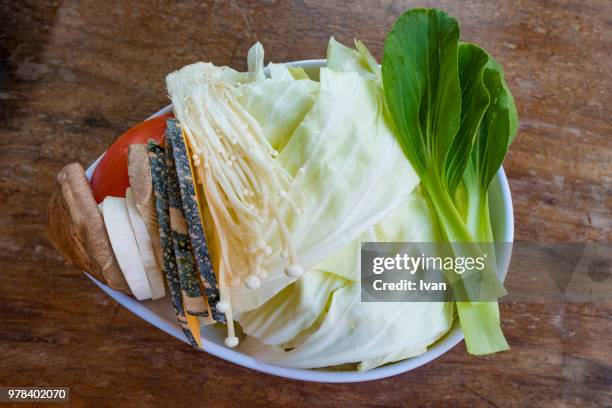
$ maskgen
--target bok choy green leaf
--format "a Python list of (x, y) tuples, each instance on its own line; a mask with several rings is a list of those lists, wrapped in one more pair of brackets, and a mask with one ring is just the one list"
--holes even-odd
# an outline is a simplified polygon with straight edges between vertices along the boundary
[[(388, 106), (396, 126), (396, 134), (405, 153), (417, 173), (433, 207), (445, 239), (450, 242), (473, 243), (459, 251), (475, 253), (484, 250), (478, 243), (492, 241), (487, 198), (488, 186), (499, 168), (517, 128), (516, 110), (499, 65), (483, 50), (476, 45), (459, 43), (460, 31), (456, 20), (444, 12), (434, 9), (413, 9), (403, 14), (397, 21), (386, 39), (382, 67), (383, 85)], [(507, 344), (500, 327), (497, 302), (457, 302), (457, 309), (469, 353), (485, 354), (507, 349)], [(461, 202), (457, 191), (462, 183), (467, 199), (467, 215), (461, 210), (465, 204)], [(495, 273), (494, 261), (489, 258), (488, 273)], [(496, 296), (506, 292), (497, 281)]]

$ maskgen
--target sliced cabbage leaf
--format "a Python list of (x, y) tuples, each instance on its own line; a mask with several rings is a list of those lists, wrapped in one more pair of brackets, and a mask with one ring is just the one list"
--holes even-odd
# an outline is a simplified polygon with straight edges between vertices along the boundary
[(279, 345), (291, 341), (297, 334), (311, 326), (319, 316), (324, 308), (331, 294), (340, 287), (344, 286), (349, 282), (329, 272), (314, 269), (307, 272), (294, 283), (288, 286), (260, 307), (256, 309), (239, 314), (236, 318), (240, 324), (245, 334), (256, 337), (266, 344)]
[(285, 64), (281, 64), (269, 63), (268, 68), (270, 77), (272, 80), (283, 81), (293, 81), (294, 78), (289, 69)]
[[(454, 308), (452, 303), (427, 303), (423, 302), (405, 303), (361, 303), (359, 283), (346, 281), (345, 285), (333, 291), (326, 291), (332, 301), (328, 308), (322, 308), (320, 315), (309, 328), (300, 333), (293, 327), (295, 338), (279, 347), (269, 347), (269, 332), (261, 333), (253, 338), (247, 338), (242, 347), (243, 351), (263, 361), (295, 368), (312, 368), (356, 362), (361, 362), (359, 369), (364, 370), (424, 353), (428, 346), (445, 334), (452, 325)], [(401, 241), (428, 242), (441, 239), (440, 230), (429, 206), (421, 191), (417, 189), (407, 201), (376, 225), (361, 235), (357, 241), (397, 242)], [(314, 279), (308, 272), (299, 280), (256, 311), (260, 312), (282, 294), (302, 280)], [(283, 307), (284, 319), (294, 318), (299, 312), (298, 308)], [(338, 264), (344, 261), (352, 263), (354, 256), (347, 257), (340, 252), (333, 257)], [(284, 297), (285, 304), (291, 304), (290, 297)], [(359, 265), (357, 261), (354, 274), (358, 274)], [(288, 338), (289, 328), (282, 332)], [(266, 318), (282, 318), (270, 314)], [(293, 350), (284, 351), (289, 345)], [(321, 305), (319, 299), (317, 307)]]
[(380, 78), (381, 72), (380, 68), (374, 57), (370, 53), (362, 42), (355, 41), (356, 49), (350, 48), (336, 41), (332, 36), (328, 44), (327, 55), (327, 67), (338, 72), (355, 72), (367, 78), (374, 79)]
[(288, 78), (283, 76), (283, 79), (267, 79), (250, 83), (241, 88), (241, 93), (238, 99), (241, 104), (261, 126), (264, 134), (274, 149), (278, 151), (282, 151), (289, 139), (312, 107), (318, 94), (319, 86), (318, 82), (307, 79), (296, 80), (288, 73)]
[(437, 302), (393, 303), (360, 303), (360, 284), (352, 283), (334, 292), (330, 308), (326, 315), (320, 328), (302, 344), (289, 351), (266, 345), (252, 337), (248, 337), (242, 344), (241, 350), (262, 361), (293, 368), (310, 368), (330, 366), (359, 361), (367, 361), (366, 366), (370, 369), (374, 360), (384, 363), (407, 354), (415, 355), (414, 350), (424, 352), (426, 346), (447, 332), (453, 322), (453, 304)]
[(265, 76), (263, 68), (264, 55), (264, 51), (263, 47), (260, 42), (256, 42), (249, 50), (247, 57), (248, 74), (250, 75), (250, 81), (258, 81), (263, 80)]
[[(376, 81), (353, 72), (336, 72), (328, 68), (322, 68), (320, 74), (320, 87), (316, 100), (275, 160), (294, 178), (294, 193), (302, 211), (302, 215), (296, 215), (287, 208), (281, 209), (300, 263), (307, 270), (312, 268), (353, 241), (408, 199), (418, 182), (418, 178), (401, 150), (392, 131), (381, 88)], [(283, 274), (286, 261), (280, 255), (280, 243), (273, 240), (278, 233), (272, 224), (266, 232), (266, 240), (275, 251), (263, 262), (268, 275), (257, 289), (246, 289), (243, 285), (232, 288), (233, 307), (239, 312), (257, 308), (295, 280)]]
[(358, 371), (367, 371), (382, 365), (418, 356), (425, 353), (427, 351), (427, 347), (440, 338), (445, 332), (443, 333), (435, 333), (432, 337), (424, 339), (419, 345), (418, 343), (410, 347), (404, 347), (396, 351), (392, 351), (382, 356), (363, 360), (358, 364)]
[(294, 79), (298, 80), (305, 79), (310, 79), (308, 75), (305, 70), (301, 67), (288, 66), (289, 72), (290, 72)]
[[(263, 67), (264, 51), (262, 44), (257, 42), (248, 50), (247, 61), (248, 72), (240, 72), (226, 66), (219, 67), (221, 71), (220, 75), (224, 82), (231, 84), (240, 83), (245, 84), (265, 79), (264, 66)], [(202, 64), (213, 64), (200, 62), (191, 65)], [(171, 77), (174, 74), (170, 74)]]

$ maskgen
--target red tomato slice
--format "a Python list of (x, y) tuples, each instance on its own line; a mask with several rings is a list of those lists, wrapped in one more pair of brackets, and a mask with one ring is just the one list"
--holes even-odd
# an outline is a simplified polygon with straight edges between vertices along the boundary
[(92, 176), (91, 184), (95, 198), (98, 204), (103, 201), (105, 197), (109, 196), (118, 197), (125, 197), (125, 191), (129, 185), (127, 165), (128, 147), (132, 144), (146, 143), (150, 139), (161, 141), (164, 135), (166, 128), (166, 119), (173, 117), (173, 114), (168, 114), (147, 120), (133, 127), (123, 134), (112, 144), (96, 168)]

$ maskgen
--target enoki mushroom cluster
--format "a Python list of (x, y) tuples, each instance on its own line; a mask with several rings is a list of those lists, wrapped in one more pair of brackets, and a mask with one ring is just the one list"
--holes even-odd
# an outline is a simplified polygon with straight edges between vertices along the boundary
[[(202, 185), (208, 207), (212, 216), (219, 245), (220, 255), (219, 275), (221, 300), (217, 306), (219, 311), (226, 314), (228, 329), (228, 336), (225, 341), (229, 347), (235, 347), (239, 342), (234, 332), (229, 285), (244, 285), (251, 289), (257, 288), (269, 273), (263, 268), (264, 258), (272, 254), (273, 249), (265, 239), (267, 227), (275, 224), (281, 240), (280, 254), (289, 257), (285, 272), (289, 277), (299, 277), (304, 271), (299, 264), (283, 214), (288, 209), (299, 215), (301, 211), (291, 193), (295, 181), (274, 159), (278, 154), (268, 142), (260, 126), (238, 102), (235, 97), (238, 91), (239, 83), (227, 79), (228, 68), (220, 68), (208, 63), (197, 63), (185, 67), (167, 77), (167, 84), (176, 116), (180, 122), (193, 155), (192, 159), (197, 184)], [(248, 273), (241, 279), (244, 274), (239, 268), (238, 263), (247, 265)]]

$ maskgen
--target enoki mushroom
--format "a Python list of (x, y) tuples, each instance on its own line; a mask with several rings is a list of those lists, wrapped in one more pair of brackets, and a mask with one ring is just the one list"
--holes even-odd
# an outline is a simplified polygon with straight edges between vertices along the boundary
[[(288, 207), (298, 214), (302, 212), (290, 195), (294, 180), (273, 158), (278, 154), (267, 141), (259, 124), (242, 107), (235, 98), (238, 84), (224, 80), (223, 75), (227, 70), (208, 63), (195, 63), (167, 76), (167, 84), (177, 118), (180, 122), (193, 155), (196, 182), (202, 185), (213, 220), (220, 248), (220, 301), (217, 306), (218, 310), (226, 315), (229, 336), (224, 340), (228, 347), (234, 347), (239, 343), (234, 331), (229, 285), (239, 285), (244, 283), (248, 289), (257, 289), (268, 274), (263, 267), (264, 257), (272, 254), (272, 248), (264, 239), (264, 231), (268, 225), (276, 223), (282, 244), (281, 252), (289, 259), (284, 273), (293, 278), (299, 277), (303, 272), (281, 210)], [(242, 283), (233, 259), (242, 259), (248, 266), (249, 272)]]

